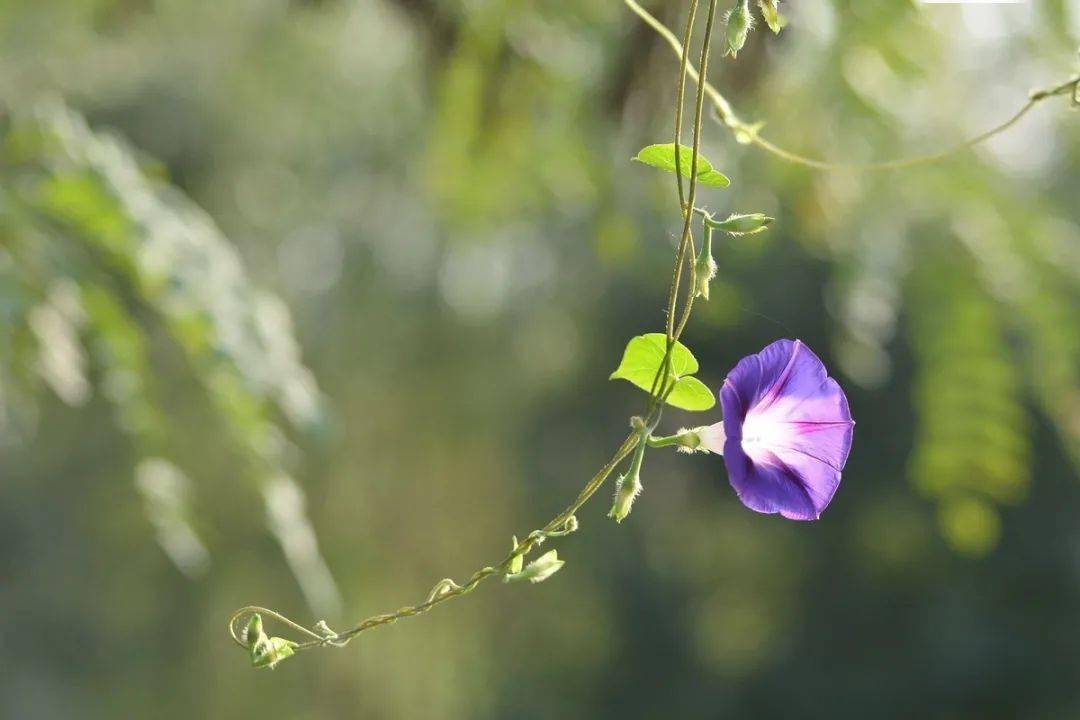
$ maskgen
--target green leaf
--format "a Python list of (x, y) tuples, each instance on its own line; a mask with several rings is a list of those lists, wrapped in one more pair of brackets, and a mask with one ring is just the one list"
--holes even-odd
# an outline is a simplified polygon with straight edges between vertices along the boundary
[(696, 378), (687, 376), (678, 380), (667, 400), (667, 404), (687, 411), (703, 411), (712, 408), (715, 404), (715, 398), (711, 390), (702, 382)]
[[(633, 337), (627, 345), (621, 362), (609, 379), (626, 379), (647, 391), (651, 389), (653, 378), (659, 369), (665, 353), (667, 340), (663, 333), (652, 333)], [(688, 348), (677, 340), (672, 350), (670, 371), (676, 378), (696, 373), (699, 367), (698, 363)]]
[[(634, 159), (637, 162), (671, 172), (675, 172), (675, 147), (674, 143), (650, 145), (642, 149)], [(697, 176), (698, 182), (704, 185), (723, 188), (730, 185), (729, 179), (723, 174), (715, 169), (711, 163), (699, 153), (698, 158)], [(693, 152), (690, 147), (679, 145), (680, 170), (683, 176), (689, 177)]]
[(725, 188), (730, 185), (730, 181), (728, 177), (713, 168), (705, 172), (700, 171), (700, 156), (699, 158), (699, 165), (698, 182), (700, 184), (712, 187)]
[[(622, 360), (609, 379), (625, 379), (646, 392), (651, 391), (654, 379), (662, 363), (667, 345), (666, 336), (660, 332), (633, 337), (625, 349)], [(677, 381), (675, 387), (668, 399), (668, 404), (687, 410), (705, 410), (716, 404), (712, 393), (704, 384), (690, 376), (698, 371), (700, 365), (687, 347), (676, 341), (672, 350), (669, 377)]]

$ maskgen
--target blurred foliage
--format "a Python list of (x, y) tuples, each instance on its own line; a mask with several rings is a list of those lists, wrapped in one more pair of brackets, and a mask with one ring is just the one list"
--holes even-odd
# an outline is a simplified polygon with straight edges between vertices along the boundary
[[(955, 511), (952, 506), (969, 501), (964, 496), (973, 494), (996, 503), (1018, 502), (1027, 490), (1029, 458), (1028, 424), (1022, 400), (1020, 374), (1010, 359), (997, 308), (962, 263), (950, 262), (943, 252), (927, 249), (925, 262), (917, 264), (910, 293), (913, 300), (911, 329), (919, 372), (913, 398), (920, 415), (911, 475), (922, 492), (945, 500), (942, 523), (947, 539), (961, 550), (979, 554), (989, 551), (997, 541), (996, 533), (976, 528), (965, 529), (965, 517), (976, 523), (980, 515)], [(983, 505), (983, 515), (994, 512)]]
[(317, 550), (297, 485), (283, 470), (288, 441), (273, 412), (277, 410), (296, 427), (319, 423), (317, 390), (310, 372), (300, 364), (286, 309), (279, 299), (250, 287), (233, 250), (206, 217), (173, 188), (146, 175), (118, 140), (93, 135), (81, 118), (58, 105), (11, 118), (3, 138), (3, 167), (4, 299), (11, 311), (11, 352), (0, 372), (30, 382), (10, 384), (12, 432), (23, 435), (35, 431), (35, 375), (69, 406), (80, 406), (90, 398), (90, 379), (82, 339), (93, 352), (101, 392), (115, 407), (117, 427), (130, 436), (140, 456), (139, 481), (161, 544), (180, 569), (190, 573), (203, 570), (208, 557), (185, 506), (188, 479), (170, 459), (172, 434), (156, 392), (150, 345), (159, 329), (172, 343), (159, 352), (180, 353), (206, 391), (220, 420), (242, 450), (240, 475), (250, 477), (266, 502), (269, 522), (312, 606), (322, 611), (338, 611), (337, 591)]
[[(823, 522), (802, 526), (749, 514), (733, 499), (716, 458), (650, 457), (644, 495), (621, 528), (603, 521), (604, 502), (581, 516), (583, 531), (559, 548), (567, 567), (542, 587), (497, 589), (269, 675), (252, 673), (223, 632), (232, 608), (256, 601), (336, 626), (409, 600), (439, 577), (464, 574), (504, 552), (510, 535), (558, 511), (618, 439), (641, 394), (604, 380), (629, 337), (659, 329), (676, 206), (671, 178), (629, 162), (638, 147), (669, 140), (675, 59), (619, 2), (174, 0), (20, 1), (0, 5), (0, 94), (6, 106), (0, 166), (0, 588), (0, 644), (0, 715), (16, 717), (247, 717), (271, 712), (286, 717), (1068, 717), (1077, 713), (1080, 459), (1080, 131), (1065, 103), (1046, 102), (1006, 135), (938, 165), (881, 174), (808, 171), (736, 143), (720, 125), (708, 125), (703, 151), (733, 183), (702, 198), (717, 213), (760, 211), (777, 218), (769, 232), (716, 246), (721, 275), (686, 336), (712, 389), (738, 359), (779, 336), (800, 336), (819, 351), (848, 390), (858, 428), (844, 483)], [(782, 4), (791, 23), (777, 38), (760, 30), (713, 77), (745, 118), (766, 120), (768, 136), (804, 153), (849, 162), (933, 151), (1003, 120), (1030, 90), (1075, 71), (1080, 7), (1064, 0), (991, 7), (825, 0)], [(682, 23), (679, 4), (650, 4), (671, 27)], [(327, 565), (335, 570), (344, 609), (335, 613)]]

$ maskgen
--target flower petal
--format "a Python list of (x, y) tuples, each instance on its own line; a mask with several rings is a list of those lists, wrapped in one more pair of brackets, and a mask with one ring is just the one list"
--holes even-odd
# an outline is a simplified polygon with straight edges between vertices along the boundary
[(796, 406), (804, 399), (816, 396), (823, 383), (827, 380), (827, 373), (820, 359), (801, 341), (780, 340), (773, 343), (760, 353), (762, 368), (762, 387), (756, 400), (750, 404), (748, 412), (764, 412), (777, 406), (784, 409)]
[(809, 498), (814, 510), (813, 517), (800, 516), (796, 518), (781, 509), (781, 515), (795, 519), (817, 519), (831, 501), (840, 483), (841, 471), (830, 464), (802, 452), (781, 449), (776, 451), (775, 458), (779, 467), (790, 480), (797, 483)]
[(781, 340), (771, 344), (759, 353), (743, 359), (729, 374), (720, 392), (727, 440), (724, 453), (730, 481), (744, 504), (759, 512), (780, 514), (791, 519), (813, 519), (818, 517), (833, 498), (851, 447), (854, 424), (845, 395), (836, 381), (830, 378), (819, 358), (801, 341)]
[(779, 513), (786, 518), (800, 520), (817, 519), (826, 502), (819, 509), (810, 491), (797, 474), (777, 459), (775, 463), (755, 462), (744, 453), (738, 441), (729, 441), (725, 449), (724, 459), (727, 466), (730, 482), (742, 503), (749, 508), (758, 512), (770, 514)]
[(834, 379), (827, 378), (813, 395), (792, 402), (786, 397), (777, 400), (769, 409), (761, 413), (752, 411), (745, 422), (748, 426), (768, 428), (769, 446), (777, 455), (781, 449), (798, 452), (826, 463), (838, 471), (843, 469), (851, 448), (854, 424), (845, 395)]

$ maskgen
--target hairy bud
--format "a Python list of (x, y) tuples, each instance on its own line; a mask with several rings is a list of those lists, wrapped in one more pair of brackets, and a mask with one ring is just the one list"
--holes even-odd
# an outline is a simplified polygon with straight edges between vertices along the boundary
[(763, 18), (774, 34), (778, 34), (783, 26), (783, 23), (778, 11), (778, 0), (758, 0), (759, 7)]
[(564, 561), (558, 558), (557, 550), (551, 550), (541, 556), (527, 565), (520, 572), (509, 574), (504, 577), (504, 582), (515, 582), (528, 581), (532, 583), (538, 583), (546, 580), (563, 567)]
[(707, 226), (718, 229), (733, 235), (750, 235), (764, 231), (775, 219), (760, 213), (750, 214), (732, 214), (727, 218), (720, 221), (709, 218), (705, 220)]
[(747, 0), (738, 0), (737, 4), (726, 14), (726, 31), (727, 51), (732, 57), (736, 56), (738, 51), (742, 49), (752, 27), (753, 17), (750, 12)]
[(634, 501), (643, 489), (638, 472), (633, 472), (622, 476), (618, 479), (612, 507), (607, 515), (620, 523), (630, 514)]
[(265, 637), (261, 615), (255, 612), (251, 617), (245, 629), (244, 640), (249, 648), (253, 648), (259, 640)]
[(711, 246), (713, 229), (706, 223), (702, 248), (694, 264), (694, 275), (693, 279), (695, 296), (708, 300), (710, 283), (717, 274), (717, 265), (712, 255), (712, 250)]

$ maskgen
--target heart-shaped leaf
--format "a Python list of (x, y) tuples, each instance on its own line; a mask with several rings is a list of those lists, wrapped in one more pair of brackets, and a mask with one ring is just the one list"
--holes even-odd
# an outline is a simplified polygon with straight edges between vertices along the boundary
[[(667, 336), (659, 332), (633, 337), (625, 349), (622, 360), (609, 379), (625, 379), (646, 392), (652, 391), (654, 379), (662, 364), (667, 345)], [(702, 383), (691, 376), (698, 371), (699, 365), (690, 350), (677, 340), (672, 349), (668, 378), (675, 380), (675, 387), (666, 401), (670, 405), (688, 410), (703, 410), (711, 408), (715, 403), (713, 393)]]
[[(650, 145), (642, 149), (634, 159), (634, 161), (671, 172), (675, 172), (675, 147), (674, 143)], [(710, 161), (698, 152), (697, 177), (699, 183), (707, 186), (724, 188), (730, 185), (730, 180), (722, 173), (716, 170)], [(693, 153), (692, 148), (680, 144), (679, 149), (680, 172), (683, 176), (690, 177)]]

